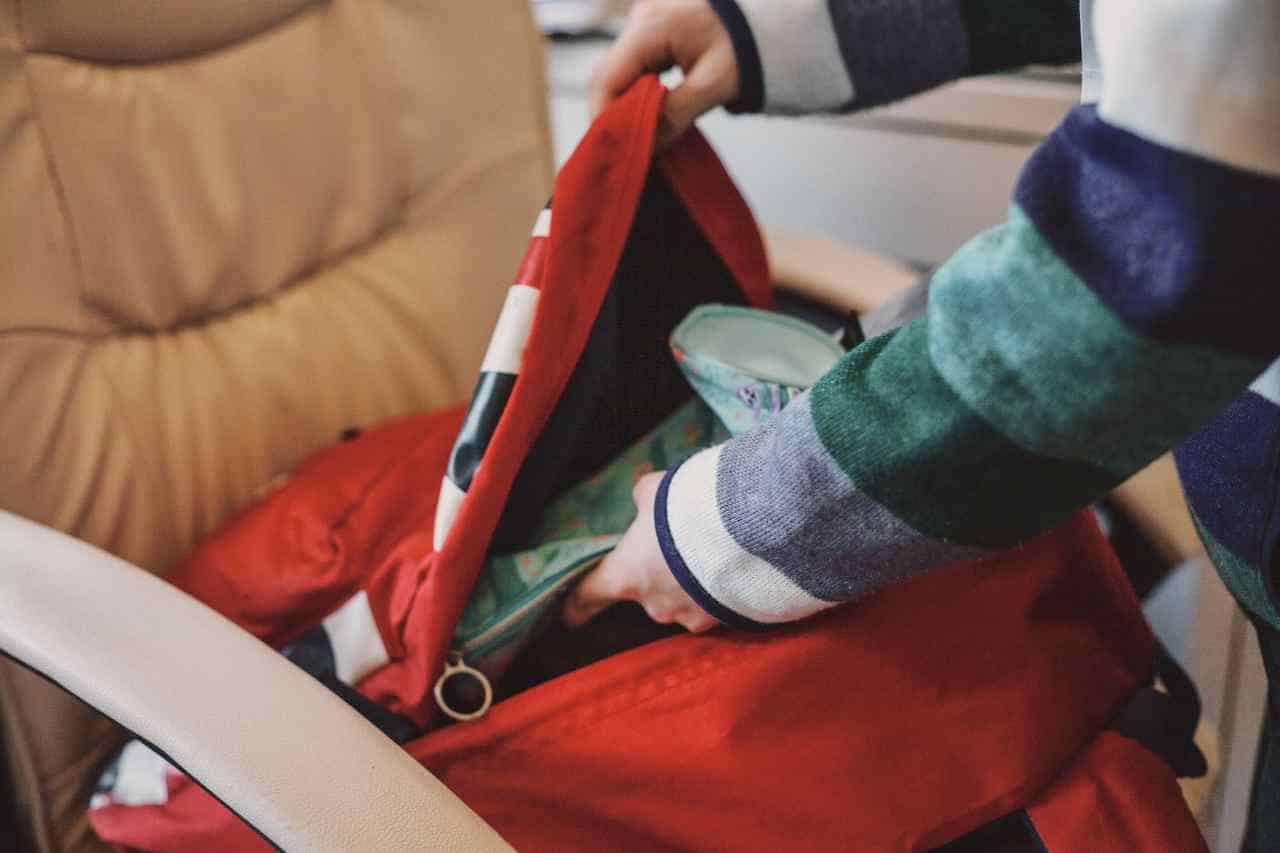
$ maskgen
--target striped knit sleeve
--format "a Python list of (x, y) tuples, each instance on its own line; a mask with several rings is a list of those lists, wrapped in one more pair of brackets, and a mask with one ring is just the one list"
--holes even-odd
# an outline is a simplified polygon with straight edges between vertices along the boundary
[(1015, 4), (996, 0), (710, 0), (732, 38), (740, 76), (740, 98), (730, 108), (734, 111), (788, 113), (861, 109), (893, 101), (966, 75), (992, 72), (1034, 63), (1050, 64), (1080, 61), (1079, 0), (1036, 0)]
[(763, 428), (696, 456), (665, 476), (655, 510), (659, 542), (673, 572), (690, 594), (720, 621), (747, 627), (797, 619), (945, 563), (1025, 541), (1088, 503), (1210, 420), (1245, 390), (1280, 352), (1280, 289), (1274, 286), (1280, 262), (1280, 180), (1158, 144), (1081, 107), (1035, 153), (1020, 179), (1007, 223), (976, 238), (934, 274), (925, 316), (855, 348), (809, 392)]

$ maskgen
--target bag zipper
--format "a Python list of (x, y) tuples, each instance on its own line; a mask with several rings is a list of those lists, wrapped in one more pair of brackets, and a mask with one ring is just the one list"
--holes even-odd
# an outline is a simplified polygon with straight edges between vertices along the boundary
[(560, 593), (567, 584), (596, 566), (612, 546), (603, 553), (584, 558), (554, 582), (542, 589), (504, 617), (454, 648), (456, 652), (463, 654), (474, 654), (499, 636), (508, 633), (510, 629), (518, 625), (530, 611), (534, 610), (549, 598)]
[[(459, 721), (469, 721), (484, 716), (491, 704), (493, 693), (492, 683), (487, 675), (469, 661), (484, 657), (504, 642), (507, 637), (524, 627), (528, 620), (547, 599), (561, 593), (568, 584), (592, 569), (616, 546), (616, 542), (601, 546), (600, 552), (581, 558), (560, 576), (530, 597), (514, 610), (449, 651), (446, 664), (436, 683), (434, 693), (438, 707), (448, 716)], [(481, 707), (473, 711), (460, 711), (451, 707), (444, 698), (444, 684), (450, 677), (468, 675), (479, 683), (484, 697)]]

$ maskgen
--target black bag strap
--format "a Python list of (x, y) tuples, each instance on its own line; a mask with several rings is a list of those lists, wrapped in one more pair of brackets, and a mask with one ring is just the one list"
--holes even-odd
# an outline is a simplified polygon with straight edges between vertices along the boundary
[(1190, 677), (1157, 639), (1153, 682), (1139, 689), (1112, 719), (1109, 728), (1138, 742), (1161, 758), (1182, 778), (1199, 778), (1207, 772), (1207, 762), (1193, 740), (1200, 719), (1201, 705), (1197, 690)]
[[(1152, 682), (1138, 689), (1113, 718), (1107, 728), (1136, 741), (1164, 760), (1178, 777), (1195, 778), (1208, 772), (1205, 758), (1194, 742), (1194, 735), (1200, 719), (1201, 705), (1197, 690), (1189, 675), (1157, 639)], [(1019, 810), (987, 824), (929, 853), (1046, 853), (1046, 847), (1025, 810)]]

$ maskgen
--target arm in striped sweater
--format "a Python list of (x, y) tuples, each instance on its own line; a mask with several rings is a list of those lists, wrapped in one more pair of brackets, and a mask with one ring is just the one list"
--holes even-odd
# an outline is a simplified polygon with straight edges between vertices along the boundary
[(789, 113), (860, 109), (899, 99), (962, 76), (993, 72), (1032, 63), (1063, 63), (1080, 61), (1079, 0), (1037, 0), (1021, 3), (984, 0), (710, 0), (729, 33), (737, 60), (741, 90), (732, 110)]
[[(694, 457), (665, 477), (655, 505), (655, 527), (666, 563), (692, 598), (722, 621), (748, 627), (797, 619), (945, 563), (1024, 541), (1086, 504), (1211, 419), (1243, 391), (1280, 353), (1280, 291), (1275, 281), (1280, 264), (1280, 56), (1273, 49), (1280, 13), (1244, 0), (1207, 9), (1175, 0), (1157, 0), (1145, 8), (1201, 9), (1233, 20), (1155, 22), (1119, 3), (1117, 28), (1100, 41), (1116, 50), (1147, 48), (1137, 59), (1103, 53), (1108, 72), (1100, 108), (1078, 108), (1033, 156), (1019, 182), (1007, 223), (973, 240), (935, 274), (926, 316), (854, 349), (809, 392), (762, 429)], [(1201, 39), (1210, 30), (1224, 39), (1217, 49)], [(1186, 118), (1214, 114), (1214, 126)]]

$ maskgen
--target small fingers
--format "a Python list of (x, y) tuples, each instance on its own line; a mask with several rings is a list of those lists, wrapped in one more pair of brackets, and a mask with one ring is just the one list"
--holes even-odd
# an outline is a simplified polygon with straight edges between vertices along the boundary
[(629, 18), (625, 29), (593, 74), (589, 89), (590, 115), (595, 116), (644, 74), (664, 70), (674, 64), (668, 39), (658, 19), (645, 11), (647, 7), (638, 6)]
[(695, 604), (686, 599), (675, 609), (669, 621), (679, 624), (688, 631), (692, 633), (703, 633), (717, 626), (720, 623)]
[(651, 509), (658, 489), (665, 474), (664, 470), (646, 474), (638, 478), (633, 485), (632, 492), (633, 501), (638, 511), (643, 511)]
[(618, 569), (611, 554), (581, 580), (566, 599), (561, 611), (562, 619), (568, 627), (577, 628), (594, 618), (600, 612), (619, 601), (633, 599), (625, 581), (626, 574)]
[(666, 145), (684, 133), (699, 116), (720, 105), (731, 101), (737, 96), (738, 86), (736, 61), (730, 44), (718, 44), (713, 45), (689, 70), (681, 83), (668, 93), (664, 107), (662, 126), (659, 133), (659, 145)]
[(682, 614), (677, 621), (688, 631), (696, 634), (706, 632), (719, 625), (718, 621), (705, 612), (699, 609), (692, 609)]
[(720, 623), (682, 595), (672, 595), (659, 602), (650, 602), (642, 599), (641, 603), (650, 619), (659, 624), (677, 624), (692, 633), (704, 633)]

